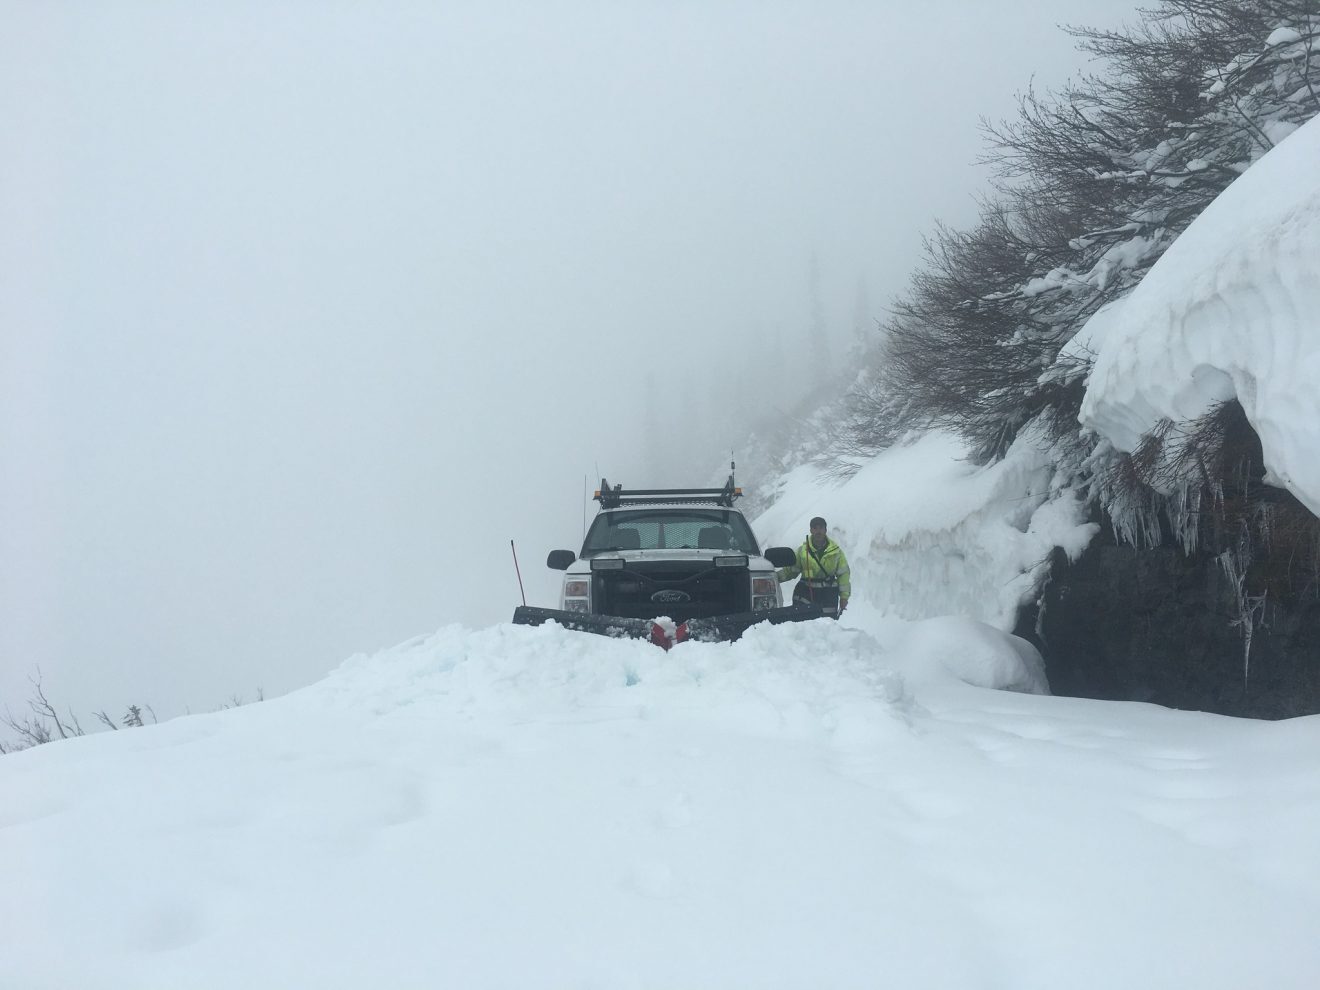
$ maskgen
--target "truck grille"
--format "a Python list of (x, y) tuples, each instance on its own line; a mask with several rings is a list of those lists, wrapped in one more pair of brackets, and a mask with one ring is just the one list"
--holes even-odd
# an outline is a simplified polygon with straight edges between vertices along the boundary
[(631, 561), (623, 570), (595, 572), (593, 593), (594, 611), (599, 614), (641, 618), (668, 616), (677, 621), (750, 611), (751, 605), (750, 582), (747, 568), (716, 568), (708, 562), (678, 561)]

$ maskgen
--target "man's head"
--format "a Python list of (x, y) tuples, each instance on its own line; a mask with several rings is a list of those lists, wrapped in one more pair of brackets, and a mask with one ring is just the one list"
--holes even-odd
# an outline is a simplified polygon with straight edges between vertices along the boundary
[(826, 521), (821, 517), (818, 516), (811, 519), (810, 524), (810, 533), (812, 542), (818, 549), (826, 546), (828, 542), (827, 528)]

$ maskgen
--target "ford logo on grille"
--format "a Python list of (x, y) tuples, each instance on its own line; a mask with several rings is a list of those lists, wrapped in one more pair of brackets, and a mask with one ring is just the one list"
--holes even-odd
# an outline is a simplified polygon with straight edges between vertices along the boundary
[(692, 598), (687, 592), (674, 589), (666, 589), (655, 592), (651, 596), (651, 601), (657, 603), (666, 603), (668, 604), (689, 602)]

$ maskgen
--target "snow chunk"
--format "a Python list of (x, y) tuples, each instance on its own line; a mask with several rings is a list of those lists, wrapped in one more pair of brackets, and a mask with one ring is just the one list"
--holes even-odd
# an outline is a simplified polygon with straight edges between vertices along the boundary
[(1271, 144), (1276, 146), (1299, 129), (1300, 125), (1291, 121), (1283, 120), (1266, 120), (1261, 126), (1264, 133)]
[(1294, 43), (1298, 42), (1302, 40), (1302, 36), (1296, 29), (1288, 27), (1280, 27), (1273, 32), (1266, 40), (1266, 47), (1272, 48), (1280, 45)]
[(1320, 372), (1320, 173), (1320, 120), (1308, 122), (1260, 160), (1218, 197), (1168, 250), (1126, 300), (1097, 314), (1098, 332), (1083, 332), (1101, 345), (1081, 411), (1081, 421), (1110, 440), (1120, 450), (1131, 451), (1163, 420), (1182, 422), (1198, 418), (1220, 402), (1237, 397), (1261, 440), (1270, 479), (1294, 492), (1312, 511), (1320, 515), (1320, 394), (1313, 386)]
[(915, 663), (936, 664), (959, 680), (976, 687), (1016, 691), (1022, 693), (1049, 695), (1043, 659), (1033, 645), (1024, 640), (970, 619), (955, 617), (942, 617), (913, 624), (902, 644), (902, 651)]

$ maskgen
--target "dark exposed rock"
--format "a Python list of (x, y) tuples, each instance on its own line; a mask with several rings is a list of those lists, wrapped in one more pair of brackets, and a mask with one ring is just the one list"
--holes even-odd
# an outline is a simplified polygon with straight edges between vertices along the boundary
[(1171, 545), (1145, 549), (1119, 544), (1107, 526), (1078, 561), (1071, 564), (1060, 550), (1052, 562), (1051, 577), (1034, 608), (1023, 611), (1017, 632), (1035, 643), (1044, 655), (1051, 686), (1055, 694), (1102, 699), (1144, 701), (1175, 708), (1270, 719), (1320, 713), (1320, 603), (1310, 582), (1270, 583), (1270, 576), (1291, 565), (1287, 547), (1277, 547), (1251, 565), (1248, 584), (1269, 592), (1254, 616), (1248, 653), (1238, 591), (1210, 550), (1187, 555)]

